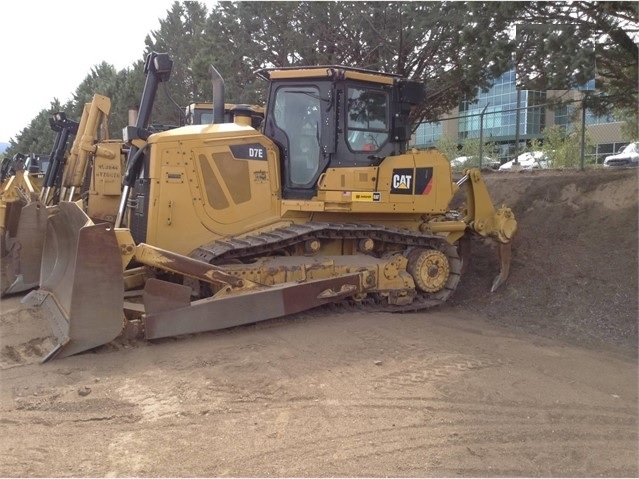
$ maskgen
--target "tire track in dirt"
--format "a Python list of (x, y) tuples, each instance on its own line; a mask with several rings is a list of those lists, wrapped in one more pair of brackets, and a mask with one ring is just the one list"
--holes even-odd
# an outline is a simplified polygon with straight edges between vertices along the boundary
[[(530, 404), (525, 406), (523, 416), (520, 404), (481, 404), (464, 402), (451, 404), (448, 400), (406, 400), (403, 407), (397, 408), (395, 400), (391, 399), (385, 404), (383, 398), (372, 401), (330, 401), (331, 419), (328, 423), (314, 402), (298, 402), (288, 417), (288, 424), (294, 426), (303, 420), (313, 427), (313, 437), (297, 437), (295, 441), (286, 441), (278, 447), (268, 447), (263, 451), (241, 456), (235, 464), (226, 464), (232, 471), (247, 471), (241, 467), (247, 464), (263, 464), (270, 459), (277, 458), (278, 462), (293, 464), (298, 457), (311, 458), (316, 467), (322, 464), (323, 469), (310, 470), (310, 474), (348, 475), (359, 466), (361, 474), (375, 476), (375, 470), (367, 469), (366, 463), (373, 455), (379, 459), (406, 456), (407, 464), (415, 464), (407, 456), (420, 453), (429, 457), (447, 456), (452, 459), (457, 453), (478, 458), (478, 464), (474, 471), (483, 475), (494, 474), (498, 469), (479, 466), (479, 459), (519, 456), (526, 456), (526, 451), (535, 451), (534, 455), (560, 455), (565, 452), (615, 447), (628, 449), (628, 443), (638, 439), (632, 411), (603, 410), (571, 404), (560, 408), (578, 412), (547, 418), (547, 409)], [(589, 472), (587, 458), (584, 454), (582, 468), (573, 469), (585, 475)], [(504, 468), (500, 472), (510, 472), (520, 476), (522, 470)], [(324, 448), (323, 444), (337, 444), (340, 448)], [(349, 464), (349, 469), (341, 469), (339, 464)], [(291, 407), (283, 404), (282, 410), (291, 411)], [(387, 420), (390, 416), (395, 422), (390, 425)], [(295, 470), (288, 469), (287, 473), (295, 474)], [(274, 416), (281, 413), (270, 410)], [(548, 474), (553, 471), (540, 469)], [(408, 468), (413, 473), (418, 471)]]
[[(223, 476), (372, 476), (593, 476), (637, 476), (636, 361), (491, 327), (477, 317), (460, 316), (451, 308), (425, 314), (400, 315), (351, 313), (287, 318), (255, 326), (153, 342), (115, 343), (90, 352), (39, 366), (25, 355), (0, 367), (1, 393), (0, 423), (11, 442), (0, 445), (0, 476)], [(10, 332), (11, 345), (27, 343), (31, 338), (17, 334), (25, 328), (42, 333), (38, 318), (11, 312), (11, 321), (0, 315), (0, 329)]]
[[(0, 319), (0, 326), (2, 333), (0, 348), (0, 370), (14, 367), (20, 365), (36, 363), (55, 346), (55, 340), (51, 335), (48, 326), (39, 309), (19, 306), (19, 297), (11, 298), (7, 303), (13, 307), (1, 310)], [(4, 298), (2, 302), (7, 302)]]

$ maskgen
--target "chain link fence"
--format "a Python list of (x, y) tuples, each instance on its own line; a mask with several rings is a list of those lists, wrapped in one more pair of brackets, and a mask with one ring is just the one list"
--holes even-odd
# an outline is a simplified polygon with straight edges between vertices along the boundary
[(413, 147), (420, 149), (438, 149), (449, 159), (454, 167), (476, 166), (505, 169), (518, 158), (545, 158), (544, 162), (534, 161), (532, 167), (575, 168), (592, 168), (601, 167), (606, 157), (615, 154), (632, 141), (637, 141), (629, 131), (633, 128), (627, 121), (620, 121), (612, 115), (596, 115), (585, 108), (583, 99), (557, 104), (548, 103), (505, 109), (501, 106), (484, 105), (481, 110), (476, 107), (433, 122), (420, 124), (414, 133), (411, 142)]

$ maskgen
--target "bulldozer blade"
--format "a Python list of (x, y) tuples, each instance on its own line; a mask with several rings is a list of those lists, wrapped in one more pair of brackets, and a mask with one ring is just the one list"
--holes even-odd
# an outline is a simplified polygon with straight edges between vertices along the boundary
[(510, 269), (512, 252), (511, 243), (499, 243), (500, 271), (499, 275), (494, 279), (491, 289), (491, 292), (495, 292), (507, 279), (509, 275)]
[[(338, 301), (363, 291), (363, 282), (359, 273), (339, 277), (296, 283), (287, 283), (226, 296), (207, 298), (189, 303), (186, 299), (186, 291), (184, 286), (153, 279), (147, 280), (144, 297), (146, 314), (144, 318), (145, 334), (146, 339), (153, 339), (223, 329), (275, 318), (310, 309), (325, 304)], [(172, 301), (175, 309), (166, 309)], [(166, 299), (173, 298), (171, 302)]]
[(14, 293), (23, 292), (35, 288), (39, 285), (42, 253), (48, 216), (58, 209), (56, 208), (48, 208), (39, 201), (34, 201), (21, 208), (19, 218), (15, 227), (15, 237), (8, 239), (9, 253), (5, 259), (8, 263), (6, 273), (7, 283), (0, 292), (1, 296)]
[(2, 242), (3, 240), (2, 251), (2, 258), (9, 255), (12, 240), (16, 235), (17, 229), (19, 222), (21, 211), (26, 203), (23, 201), (19, 200), (17, 201), (8, 202), (3, 205), (5, 209), (4, 216), (3, 233)]
[(59, 202), (59, 213), (50, 217), (47, 223), (42, 260), (40, 289), (31, 292), (21, 301), (26, 304), (42, 307), (59, 344), (42, 360), (66, 357), (110, 342), (120, 334), (124, 326), (124, 283), (121, 257), (115, 231), (107, 224), (94, 224), (76, 204), (71, 202)]

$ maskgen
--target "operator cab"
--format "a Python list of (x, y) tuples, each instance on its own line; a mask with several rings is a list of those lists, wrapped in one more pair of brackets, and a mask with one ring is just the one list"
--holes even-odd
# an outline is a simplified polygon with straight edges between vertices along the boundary
[(395, 75), (342, 66), (322, 66), (269, 69), (259, 70), (258, 75), (270, 82), (263, 132), (279, 146), (282, 162), (282, 192), (284, 198), (311, 198), (315, 194), (319, 177), (327, 168), (377, 166), (385, 157), (405, 153), (410, 135), (409, 115), (411, 107), (423, 101), (425, 93), (423, 84)]

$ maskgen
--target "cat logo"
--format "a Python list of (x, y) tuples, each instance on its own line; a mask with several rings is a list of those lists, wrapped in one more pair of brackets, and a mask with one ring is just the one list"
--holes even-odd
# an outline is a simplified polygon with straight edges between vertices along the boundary
[(391, 193), (396, 194), (413, 194), (413, 185), (414, 169), (403, 168), (401, 169), (394, 169), (392, 176)]
[(409, 189), (410, 187), (411, 182), (412, 178), (410, 175), (394, 175), (393, 178), (393, 188), (396, 189)]

